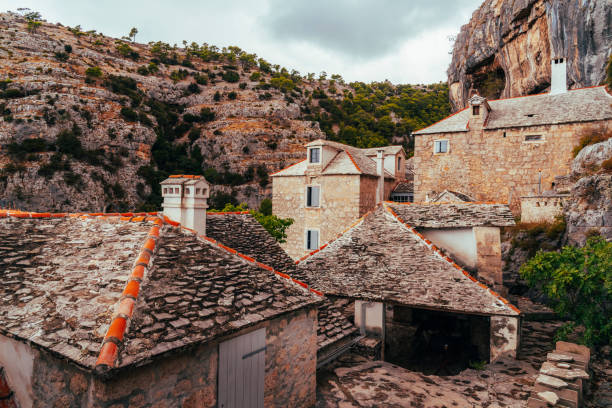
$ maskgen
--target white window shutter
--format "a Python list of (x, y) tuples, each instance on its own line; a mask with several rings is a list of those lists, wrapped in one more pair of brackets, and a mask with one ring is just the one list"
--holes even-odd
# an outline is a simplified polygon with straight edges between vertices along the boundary
[(312, 206), (317, 207), (321, 204), (319, 203), (320, 195), (320, 187), (316, 186), (317, 187), (312, 187)]

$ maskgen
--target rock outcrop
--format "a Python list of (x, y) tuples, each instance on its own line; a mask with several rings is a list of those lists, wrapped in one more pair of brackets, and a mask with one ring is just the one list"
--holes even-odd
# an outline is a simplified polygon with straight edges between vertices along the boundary
[(596, 85), (600, 84), (604, 78), (607, 59), (611, 52), (612, 26), (612, 6), (609, 0), (585, 0), (580, 2), (567, 0), (487, 0), (473, 14), (469, 23), (463, 26), (455, 41), (452, 61), (448, 69), (448, 79), (451, 104), (455, 111), (466, 106), (467, 100), (474, 89), (490, 98), (521, 96), (545, 91), (550, 87), (551, 75), (551, 58), (567, 57), (567, 78), (570, 89)]
[[(313, 89), (326, 85), (318, 81), (302, 81), (299, 88), (284, 93), (270, 84), (271, 74), (263, 72), (252, 76), (259, 69), (223, 60), (208, 61), (196, 56), (188, 56), (184, 48), (170, 48), (167, 52), (174, 62), (162, 63), (149, 45), (117, 40), (95, 33), (43, 22), (36, 30), (29, 29), (24, 18), (13, 13), (0, 13), (0, 207), (9, 205), (35, 211), (123, 211), (151, 205), (150, 192), (161, 176), (151, 177), (161, 159), (168, 163), (177, 157), (176, 169), (166, 165), (166, 173), (187, 168), (214, 169), (220, 180), (212, 190), (230, 194), (253, 207), (271, 194), (268, 174), (301, 159), (304, 154), (303, 145), (311, 140), (325, 137), (317, 122), (302, 120), (302, 109)], [(58, 136), (62, 131), (76, 135), (81, 146), (71, 153), (59, 149)], [(162, 117), (171, 123), (171, 134), (161, 146), (159, 137)], [(133, 85), (119, 82), (108, 84), (114, 76), (133, 81)], [(199, 119), (203, 108), (215, 113), (213, 118)], [(155, 103), (164, 110), (162, 115), (153, 112)], [(121, 52), (121, 43), (133, 51)], [(156, 71), (147, 72), (152, 62)]]
[(567, 224), (567, 234), (569, 243), (583, 245), (587, 237), (591, 233), (597, 232), (610, 241), (612, 237), (612, 174), (601, 167), (604, 161), (612, 159), (612, 137), (606, 141), (587, 146), (581, 150), (572, 163), (572, 179), (577, 180), (571, 190), (571, 195), (568, 204), (564, 209), (564, 213)]

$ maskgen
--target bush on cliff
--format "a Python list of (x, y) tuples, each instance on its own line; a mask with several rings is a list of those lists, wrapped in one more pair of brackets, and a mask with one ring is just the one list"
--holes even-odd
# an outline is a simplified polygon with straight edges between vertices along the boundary
[(562, 335), (568, 333), (577, 325), (581, 325), (585, 328), (582, 337), (583, 342), (589, 346), (600, 345), (612, 345), (612, 243), (606, 241), (602, 236), (590, 236), (584, 247), (565, 246), (558, 252), (546, 252), (540, 251), (529, 261), (521, 267), (520, 274), (531, 286), (536, 287), (545, 293), (548, 297), (554, 310), (562, 317), (571, 320), (559, 331)]

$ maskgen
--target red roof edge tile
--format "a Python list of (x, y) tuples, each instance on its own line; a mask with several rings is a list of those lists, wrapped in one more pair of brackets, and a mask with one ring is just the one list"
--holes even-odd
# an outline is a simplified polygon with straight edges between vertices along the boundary
[(361, 174), (362, 172), (362, 171), (355, 161), (351, 154), (350, 154), (348, 150), (345, 150), (345, 152), (348, 156), (356, 168)]
[(399, 220), (397, 213), (389, 206), (385, 205), (386, 210), (399, 222), (403, 225), (408, 228), (409, 231), (418, 236), (425, 245), (431, 250), (440, 256), (441, 259), (449, 263), (460, 271), (473, 282), (477, 283), (477, 285), (485, 290), (494, 297), (501, 301), (501, 302), (512, 310), (519, 314), (521, 313), (519, 309), (514, 306), (506, 299), (489, 288), (479, 281), (444, 254), (436, 247), (413, 228), (404, 222)]
[[(155, 250), (160, 231), (159, 223), (155, 222), (150, 228), (149, 233), (142, 246), (141, 250), (122, 293), (122, 297), (105, 336), (95, 366), (95, 370), (99, 373), (104, 373), (111, 369), (115, 366), (119, 352), (119, 347), (122, 342), (131, 317), (132, 318), (136, 301), (139, 295), (141, 282), (146, 271), (146, 266)], [(133, 217), (131, 221), (138, 222), (140, 218), (145, 219), (140, 215), (139, 217)], [(162, 224), (161, 218), (157, 218)]]

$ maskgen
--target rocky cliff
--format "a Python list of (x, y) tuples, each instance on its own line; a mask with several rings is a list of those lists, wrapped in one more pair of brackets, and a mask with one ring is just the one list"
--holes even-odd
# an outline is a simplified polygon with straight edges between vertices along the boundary
[(301, 159), (304, 154), (303, 143), (324, 136), (317, 123), (301, 120), (301, 109), (314, 85), (325, 86), (319, 82), (301, 82), (300, 87), (284, 92), (270, 84), (273, 71), (260, 72), (257, 66), (247, 67), (239, 61), (213, 60), (190, 57), (183, 48), (168, 48), (164, 61), (160, 61), (159, 47), (118, 40), (91, 32), (45, 23), (30, 28), (23, 16), (0, 13), (0, 206), (9, 204), (31, 210), (80, 211), (124, 210), (159, 204), (159, 192), (154, 192), (156, 183), (173, 171), (203, 172), (217, 184), (216, 190), (234, 194), (239, 201), (247, 201), (252, 207), (271, 192), (267, 174)]
[(551, 73), (551, 58), (567, 57), (567, 71), (568, 87), (575, 88), (597, 85), (604, 81), (606, 61), (611, 52), (612, 36), (612, 3), (608, 0), (485, 0), (481, 7), (474, 12), (469, 23), (463, 26), (455, 41), (452, 60), (447, 72), (450, 98), (453, 110), (458, 110), (464, 107), (473, 89), (490, 98), (521, 96), (545, 91), (550, 87)]

